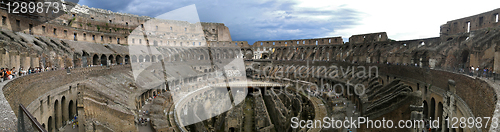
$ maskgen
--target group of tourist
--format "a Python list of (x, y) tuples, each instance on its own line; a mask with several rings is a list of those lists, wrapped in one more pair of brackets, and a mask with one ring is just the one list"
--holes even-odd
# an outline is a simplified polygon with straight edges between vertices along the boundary
[[(494, 72), (493, 72), (492, 68), (481, 68), (472, 66), (466, 69), (469, 69), (469, 75), (472, 76), (484, 77), (488, 78), (492, 76)], [(463, 72), (465, 72), (464, 70)]]
[(18, 69), (15, 68), (17, 67), (14, 67), (10, 69), (8, 68), (1, 68), (0, 73), (0, 82), (7, 81), (5, 80), (10, 80), (14, 78), (19, 76), (23, 76), (25, 75), (37, 73), (46, 71), (57, 70), (57, 68), (55, 67), (48, 67), (44, 68), (40, 67), (30, 67), (27, 69), (23, 69), (25, 68), (21, 67)]
[(14, 78), (16, 74), (15, 67), (11, 69), (5, 68), (1, 68), (0, 71), (0, 82), (2, 82), (6, 80), (9, 80)]

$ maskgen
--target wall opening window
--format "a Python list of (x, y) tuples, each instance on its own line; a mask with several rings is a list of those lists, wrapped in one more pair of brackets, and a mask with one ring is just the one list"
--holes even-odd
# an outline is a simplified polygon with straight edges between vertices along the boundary
[(275, 42), (273, 42), (273, 45), (275, 45)]
[(201, 46), (201, 42), (199, 42), (200, 47)]
[(156, 30), (158, 30), (158, 26), (156, 26)]
[(315, 41), (315, 44), (318, 45), (318, 41)]
[(499, 22), (499, 14), (496, 14), (495, 17), (495, 22)]
[(53, 34), (56, 35), (58, 35), (56, 33), (57, 29), (55, 28), (54, 27)]
[(331, 43), (331, 39), (329, 39), (329, 43)]
[(8, 19), (4, 16), (2, 16), (2, 25), (6, 25), (6, 19)]
[(170, 26), (170, 30), (173, 30), (172, 26), (171, 28)]
[(33, 25), (31, 24), (29, 24), (29, 34), (34, 34), (32, 33)]
[(142, 44), (142, 39), (139, 39), (139, 44)]
[(195, 46), (195, 42), (193, 42), (193, 46)]
[(77, 41), (77, 33), (74, 33), (74, 37), (73, 35), (74, 38), (74, 41)]
[(16, 20), (16, 26), (20, 28), (20, 20)]
[(86, 40), (86, 33), (83, 34), (83, 39)]
[(468, 21), (467, 24), (467, 33), (470, 32), (471, 24), (470, 26), (470, 21)]
[(103, 39), (103, 36), (101, 36), (101, 41), (105, 41)]
[(120, 38), (117, 38), (117, 44), (120, 44)]
[(92, 35), (92, 40), (95, 40), (95, 35)]
[(263, 45), (263, 42), (259, 43), (262, 45)]
[(305, 44), (305, 41), (303, 41), (303, 44)]
[(44, 26), (42, 26), (42, 32), (45, 33), (46, 33), (46, 27)]
[(478, 23), (479, 27), (483, 24), (483, 17), (479, 17), (479, 25)]
[(141, 24), (141, 28), (144, 28), (144, 24)]
[(187, 28), (185, 28), (185, 31), (187, 31)]
[(67, 30), (64, 30), (64, 35), (66, 35), (67, 37), (68, 33), (67, 35)]
[(112, 23), (112, 20), (109, 20), (109, 23)]
[(132, 43), (135, 43), (135, 39), (132, 39)]

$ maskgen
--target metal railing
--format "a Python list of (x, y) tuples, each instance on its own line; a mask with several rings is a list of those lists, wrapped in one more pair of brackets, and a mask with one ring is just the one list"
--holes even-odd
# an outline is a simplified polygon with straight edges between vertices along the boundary
[[(47, 130), (41, 125), (40, 124), (35, 117), (33, 117), (29, 111), (21, 104), (19, 104), (18, 121), (17, 125), (18, 129), (17, 131), (20, 132), (32, 132), (36, 131), (41, 132), (47, 132)], [(28, 120), (25, 120), (26, 119)]]

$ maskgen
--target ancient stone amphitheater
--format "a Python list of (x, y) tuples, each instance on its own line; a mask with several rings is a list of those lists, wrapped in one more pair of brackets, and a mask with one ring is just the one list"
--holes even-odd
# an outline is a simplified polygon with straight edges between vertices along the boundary
[[(436, 119), (437, 127), (431, 131), (469, 132), (498, 131), (491, 126), (497, 122), (482, 120), (483, 127), (448, 128), (446, 118), (500, 117), (497, 97), (499, 85), (495, 80), (500, 70), (500, 36), (498, 16), (500, 9), (446, 22), (440, 28), (440, 37), (400, 41), (391, 40), (385, 32), (352, 35), (346, 43), (339, 37), (267, 41), (258, 41), (251, 45), (244, 41), (232, 41), (228, 27), (221, 23), (190, 23), (185, 21), (165, 20), (92, 8), (71, 3), (65, 3), (69, 8), (60, 16), (47, 22), (40, 21), (47, 16), (7, 13), (2, 2), (0, 41), (0, 67), (20, 69), (38, 68), (50, 69), (42, 72), (23, 75), (0, 83), (0, 131), (149, 131), (167, 132), (178, 131), (231, 131), (309, 132), (326, 131), (346, 131), (348, 128), (293, 128), (293, 119), (306, 120), (322, 120), (325, 116), (340, 119), (351, 117), (367, 117), (374, 120), (423, 120)], [(363, 125), (353, 131), (407, 131), (420, 132), (427, 128), (373, 128)], [(150, 122), (142, 123), (140, 118), (150, 118)], [(78, 127), (72, 127), (74, 121), (78, 121)], [(482, 70), (471, 71), (471, 66)]]

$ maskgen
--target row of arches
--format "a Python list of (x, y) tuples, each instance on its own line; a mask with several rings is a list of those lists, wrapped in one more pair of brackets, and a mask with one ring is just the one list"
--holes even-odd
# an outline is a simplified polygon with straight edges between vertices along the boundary
[(77, 102), (73, 100), (67, 99), (64, 95), (60, 100), (56, 99), (53, 104), (52, 111), (53, 109), (53, 114), (47, 118), (47, 121), (42, 123), (42, 127), (49, 132), (54, 132), (58, 131), (58, 128), (63, 127), (66, 122), (72, 119), (76, 116), (77, 112), (76, 104)]

